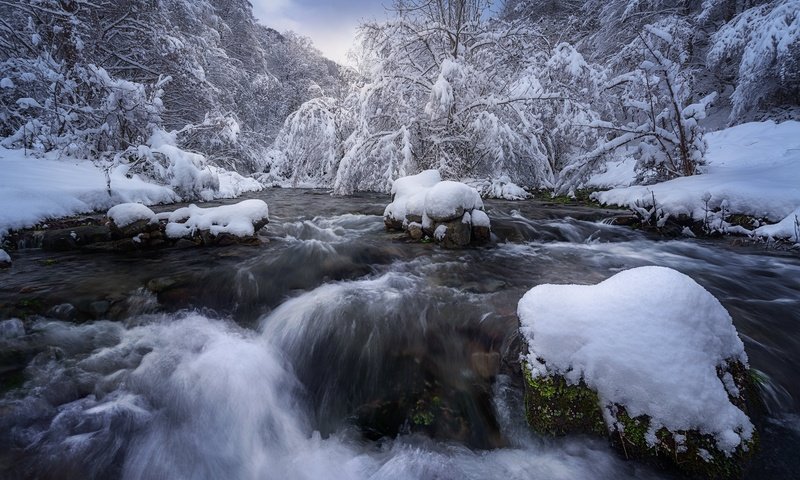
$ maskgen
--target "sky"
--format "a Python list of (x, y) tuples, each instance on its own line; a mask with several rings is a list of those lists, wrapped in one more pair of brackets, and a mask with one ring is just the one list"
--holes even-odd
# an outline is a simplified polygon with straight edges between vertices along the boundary
[(348, 63), (346, 54), (351, 47), (355, 38), (357, 26), (364, 20), (383, 19), (386, 15), (384, 6), (391, 6), (391, 0), (250, 0), (253, 5), (254, 15), (263, 24), (281, 32), (290, 30), (312, 39), (314, 44), (326, 57), (341, 63)]

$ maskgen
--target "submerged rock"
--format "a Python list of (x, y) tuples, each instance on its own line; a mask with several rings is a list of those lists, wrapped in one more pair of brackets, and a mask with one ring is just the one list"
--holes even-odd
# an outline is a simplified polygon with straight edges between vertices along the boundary
[(755, 393), (749, 374), (746, 353), (727, 312), (712, 295), (686, 275), (663, 267), (643, 267), (628, 270), (594, 286), (566, 285), (539, 285), (528, 292), (519, 303), (520, 330), (528, 351), (523, 360), (526, 418), (533, 429), (546, 434), (592, 433), (605, 436), (625, 458), (639, 459), (686, 474), (712, 478), (739, 478), (758, 445), (758, 435), (749, 417)]

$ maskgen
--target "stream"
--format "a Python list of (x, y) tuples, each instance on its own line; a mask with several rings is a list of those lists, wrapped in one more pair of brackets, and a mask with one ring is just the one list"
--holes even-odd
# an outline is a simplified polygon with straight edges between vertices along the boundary
[(668, 266), (687, 274), (715, 295), (731, 314), (754, 369), (764, 378), (760, 387), (765, 406), (761, 445), (747, 478), (796, 478), (800, 461), (800, 256), (756, 246), (734, 246), (727, 240), (668, 240), (602, 222), (616, 212), (534, 202), (486, 201), (495, 239), (486, 247), (448, 251), (431, 244), (406, 242), (400, 235), (385, 232), (381, 216), (388, 197), (374, 193), (336, 199), (323, 191), (270, 189), (250, 196), (268, 202), (272, 221), (260, 233), (262, 245), (160, 250), (127, 255), (78, 251), (58, 253), (26, 248), (15, 252), (13, 268), (0, 272), (0, 321), (32, 311), (23, 322), (0, 322), (0, 479), (86, 479), (572, 479), (672, 478), (641, 463), (622, 459), (604, 440), (581, 436), (545, 438), (531, 432), (524, 421), (515, 305), (528, 288), (544, 283), (595, 284), (624, 269), (646, 265)]

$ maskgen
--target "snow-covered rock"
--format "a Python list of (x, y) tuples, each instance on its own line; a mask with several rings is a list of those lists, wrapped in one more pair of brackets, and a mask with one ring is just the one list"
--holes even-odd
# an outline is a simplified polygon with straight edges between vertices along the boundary
[(450, 181), (442, 181), (431, 187), (427, 192), (425, 198), (425, 213), (427, 217), (434, 221), (448, 221), (460, 218), (466, 213), (476, 209), (480, 210), (483, 209), (483, 203), (477, 190), (463, 183)]
[(652, 457), (676, 462), (679, 469), (730, 467), (740, 469), (742, 460), (755, 447), (754, 427), (746, 413), (745, 395), (749, 385), (746, 353), (729, 314), (716, 298), (686, 275), (664, 267), (641, 267), (622, 272), (596, 285), (540, 285), (527, 292), (517, 305), (521, 332), (529, 350), (523, 359), (526, 375), (526, 391), (529, 421), (536, 429), (558, 433), (604, 430), (628, 456)]
[(168, 220), (165, 231), (167, 236), (173, 239), (193, 237), (207, 232), (214, 236), (226, 234), (236, 237), (250, 237), (269, 222), (269, 211), (268, 206), (263, 200), (251, 199), (235, 204), (209, 208), (201, 208), (195, 205), (191, 205), (159, 216)]
[(471, 243), (483, 243), (490, 239), (490, 219), (483, 211), (484, 205), (478, 192), (472, 187), (462, 183), (442, 180), (437, 170), (428, 170), (416, 175), (401, 178), (395, 181), (392, 188), (393, 201), (384, 210), (384, 222), (387, 230), (405, 230), (413, 240), (420, 240), (426, 237), (431, 238), (447, 248), (456, 248), (465, 246)]
[(254, 234), (269, 222), (269, 208), (263, 200), (251, 199), (234, 204), (207, 208), (202, 208), (193, 204), (173, 211), (156, 214), (147, 207), (140, 204), (128, 203), (115, 206), (108, 210), (109, 227), (115, 241), (112, 246), (112, 250), (121, 251), (146, 249), (178, 244), (180, 240), (189, 241), (180, 245), (219, 245), (255, 241)]
[(5, 250), (1, 249), (0, 250), (0, 268), (8, 268), (12, 265), (12, 261), (11, 258)]
[(107, 217), (114, 222), (117, 227), (124, 227), (139, 221), (145, 221), (151, 223), (157, 223), (156, 215), (151, 209), (144, 205), (137, 203), (125, 203), (114, 206), (107, 211)]

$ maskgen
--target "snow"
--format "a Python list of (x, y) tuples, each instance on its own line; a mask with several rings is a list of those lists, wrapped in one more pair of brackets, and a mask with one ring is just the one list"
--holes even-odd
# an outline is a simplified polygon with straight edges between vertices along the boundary
[[(800, 205), (800, 122), (789, 121), (778, 124), (771, 121), (748, 123), (706, 134), (708, 144), (706, 172), (700, 175), (679, 178), (653, 185), (619, 188), (592, 194), (600, 203), (631, 207), (637, 203), (650, 205), (654, 196), (659, 208), (671, 215), (688, 214), (696, 220), (703, 220), (709, 211), (724, 207), (727, 213), (745, 214), (775, 222), (781, 221), (781, 227), (775, 227), (774, 231), (785, 235), (792, 219), (792, 214)], [(757, 231), (758, 235), (768, 235), (772, 230), (764, 228)]]
[[(138, 176), (126, 177), (128, 166), (122, 165), (109, 170), (111, 190), (109, 194), (105, 171), (90, 160), (61, 157), (54, 151), (42, 158), (25, 155), (24, 150), (0, 148), (0, 239), (10, 230), (31, 227), (47, 219), (63, 217), (95, 211), (104, 211), (115, 205), (123, 203), (138, 203), (149, 205), (179, 201), (182, 197), (171, 187), (149, 183)], [(213, 196), (217, 198), (231, 198), (247, 191), (260, 190), (262, 186), (252, 179), (243, 177), (233, 172), (218, 170), (220, 189)]]
[(752, 437), (753, 426), (746, 415), (729, 401), (725, 385), (717, 376), (716, 369), (732, 359), (747, 364), (747, 358), (730, 316), (715, 297), (685, 274), (663, 267), (640, 267), (622, 272), (596, 285), (540, 285), (527, 292), (518, 304), (521, 331), (530, 347), (526, 359), (534, 377), (555, 374), (561, 375), (572, 385), (582, 380), (597, 393), (603, 406), (623, 405), (632, 417), (646, 414), (652, 418), (650, 433), (663, 426), (671, 431), (697, 429), (702, 433), (713, 435), (721, 451), (731, 452), (743, 441)]
[(391, 190), (393, 197), (393, 202), (388, 205), (385, 210), (384, 215), (397, 220), (401, 220), (405, 219), (407, 215), (415, 215), (422, 216), (424, 209), (425, 195), (428, 189), (441, 181), (441, 176), (437, 170), (427, 170), (418, 174), (404, 177), (398, 179), (393, 182)]
[(199, 231), (208, 231), (215, 236), (225, 232), (239, 237), (255, 235), (254, 224), (269, 219), (269, 210), (267, 205), (264, 201), (255, 199), (248, 199), (233, 205), (225, 205), (217, 207), (203, 208), (193, 205), (176, 210), (170, 213), (158, 215), (167, 218), (168, 222), (165, 232), (169, 238), (179, 238), (188, 237)]
[(443, 224), (442, 224), (438, 226), (437, 227), (434, 232), (434, 237), (437, 241), (441, 241), (446, 235), (447, 231), (447, 226)]
[(152, 224), (157, 222), (156, 214), (149, 208), (139, 203), (123, 203), (115, 206), (108, 210), (107, 215), (114, 223), (117, 227), (124, 227), (141, 220), (145, 220)]
[(430, 219), (439, 221), (450, 220), (462, 216), (464, 212), (483, 208), (483, 203), (477, 191), (473, 188), (460, 182), (446, 181), (442, 181), (433, 186), (427, 191), (425, 199), (425, 213)]
[(800, 243), (800, 207), (799, 207), (782, 220), (775, 224), (761, 226), (754, 231), (756, 235), (773, 239), (778, 238), (788, 239), (790, 242)]
[(7, 263), (11, 263), (11, 258), (5, 250), (1, 249), (0, 250), (0, 264)]
[(523, 200), (532, 196), (520, 186), (512, 182), (508, 176), (503, 175), (489, 180), (477, 180), (469, 178), (461, 180), (462, 182), (474, 188), (478, 191), (482, 198), (492, 198), (510, 200)]
[(138, 202), (146, 204), (167, 203), (177, 201), (179, 197), (170, 188), (151, 184), (136, 177), (127, 178), (121, 169), (110, 170), (111, 194), (108, 190), (104, 171), (88, 160), (59, 159), (55, 155), (39, 158), (25, 156), (23, 150), (11, 150), (0, 147), (0, 233), (0, 237), (4, 236), (9, 230), (30, 227), (47, 219), (105, 210), (119, 203)]
[(490, 226), (490, 220), (488, 216), (484, 211), (476, 209), (472, 211), (471, 218), (473, 226), (489, 228)]

